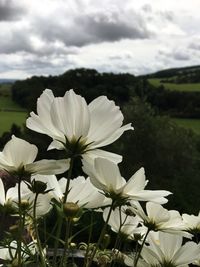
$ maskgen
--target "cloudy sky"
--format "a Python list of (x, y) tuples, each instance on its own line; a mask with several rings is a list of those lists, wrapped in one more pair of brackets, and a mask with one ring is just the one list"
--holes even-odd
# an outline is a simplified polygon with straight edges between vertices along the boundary
[(82, 67), (89, 68), (94, 68), (101, 72), (128, 72), (136, 75), (143, 74), (166, 68), (200, 64), (200, 0), (106, 0), (0, 0), (0, 78), (14, 78), (21, 79), (35, 75), (53, 75), (60, 74), (69, 69)]

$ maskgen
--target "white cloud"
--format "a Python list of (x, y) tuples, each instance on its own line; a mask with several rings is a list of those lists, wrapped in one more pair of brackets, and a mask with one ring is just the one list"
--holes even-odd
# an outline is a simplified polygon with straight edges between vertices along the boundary
[(0, 54), (1, 58), (0, 67), (0, 77), (15, 77), (22, 78), (33, 75), (59, 74), (70, 68), (82, 67), (95, 68), (100, 71), (129, 72), (136, 74), (141, 74), (155, 71), (159, 69), (187, 65), (198, 64), (200, 31), (199, 27), (200, 19), (199, 15), (200, 1), (196, 0), (170, 0), (166, 1), (162, 0), (128, 0), (124, 1), (118, 0), (103, 0), (99, 1), (87, 0), (42, 0), (26, 1), (0, 0), (0, 24), (1, 28), (0, 35)]

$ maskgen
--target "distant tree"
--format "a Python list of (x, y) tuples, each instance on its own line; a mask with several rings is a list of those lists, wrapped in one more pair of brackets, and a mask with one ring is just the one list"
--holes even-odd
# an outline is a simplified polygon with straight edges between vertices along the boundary
[(132, 122), (135, 130), (132, 132), (127, 132), (116, 144), (114, 150), (123, 155), (124, 160), (121, 165), (124, 176), (128, 178), (138, 169), (143, 166), (145, 167), (147, 178), (149, 181), (149, 188), (160, 189), (167, 189), (174, 193), (170, 198), (169, 207), (190, 212), (198, 212), (200, 204), (199, 194), (200, 180), (200, 155), (199, 138), (195, 136), (192, 132), (180, 128), (175, 125), (166, 117), (155, 116), (154, 112), (150, 106), (146, 103), (137, 98), (133, 98), (130, 102), (124, 109), (125, 118), (127, 122)]
[(129, 100), (130, 95), (129, 90), (130, 86), (134, 84), (137, 79), (133, 75), (129, 74), (100, 73), (93, 69), (80, 68), (80, 69), (69, 70), (63, 74), (58, 76), (40, 77), (34, 76), (23, 81), (17, 81), (13, 84), (12, 89), (12, 99), (20, 105), (25, 108), (29, 110), (36, 110), (36, 103), (37, 99), (45, 88), (49, 88), (53, 90), (55, 96), (63, 96), (67, 90), (74, 89), (76, 93), (82, 95), (89, 102), (93, 99), (101, 95), (107, 95), (109, 99), (114, 99), (117, 103), (121, 105)]

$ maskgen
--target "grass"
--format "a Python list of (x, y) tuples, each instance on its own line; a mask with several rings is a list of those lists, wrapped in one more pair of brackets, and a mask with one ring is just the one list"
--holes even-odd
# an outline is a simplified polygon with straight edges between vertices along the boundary
[(7, 96), (0, 96), (0, 111), (7, 110), (22, 111), (26, 111), (22, 108), (16, 103), (12, 101), (11, 97)]
[(1, 111), (0, 114), (0, 137), (5, 131), (9, 131), (13, 123), (14, 123), (19, 126), (21, 126), (26, 123), (25, 122), (27, 117), (27, 113), (25, 112), (15, 112)]
[(13, 101), (12, 102), (11, 93), (11, 84), (7, 83), (3, 84), (0, 84), (0, 111), (12, 110), (17, 111), (26, 111), (18, 105), (18, 104)]
[(200, 119), (194, 119), (178, 118), (172, 118), (172, 122), (173, 121), (178, 125), (184, 128), (190, 129), (196, 133), (200, 135)]
[(10, 130), (13, 123), (14, 123), (19, 126), (21, 126), (24, 124), (27, 117), (27, 113), (25, 109), (21, 108), (18, 104), (13, 101), (12, 102), (11, 93), (11, 84), (0, 84), (0, 136), (5, 132)]
[(163, 79), (154, 78), (150, 78), (152, 79), (148, 79), (149, 82), (156, 87), (161, 86), (159, 85), (163, 85), (166, 89), (178, 91), (191, 92), (200, 92), (200, 83), (183, 84), (167, 83), (162, 83), (161, 80)]
[(4, 84), (0, 84), (0, 95), (3, 96), (11, 96), (11, 88), (12, 84), (8, 83), (2, 83)]

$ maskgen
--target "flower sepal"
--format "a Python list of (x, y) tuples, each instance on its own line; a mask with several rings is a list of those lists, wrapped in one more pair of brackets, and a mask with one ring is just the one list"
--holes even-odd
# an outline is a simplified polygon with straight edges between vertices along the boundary
[(47, 188), (47, 183), (45, 183), (41, 181), (33, 179), (31, 182), (32, 183), (26, 183), (28, 187), (33, 193), (38, 194), (46, 194), (51, 191), (52, 191), (52, 189), (46, 190)]

